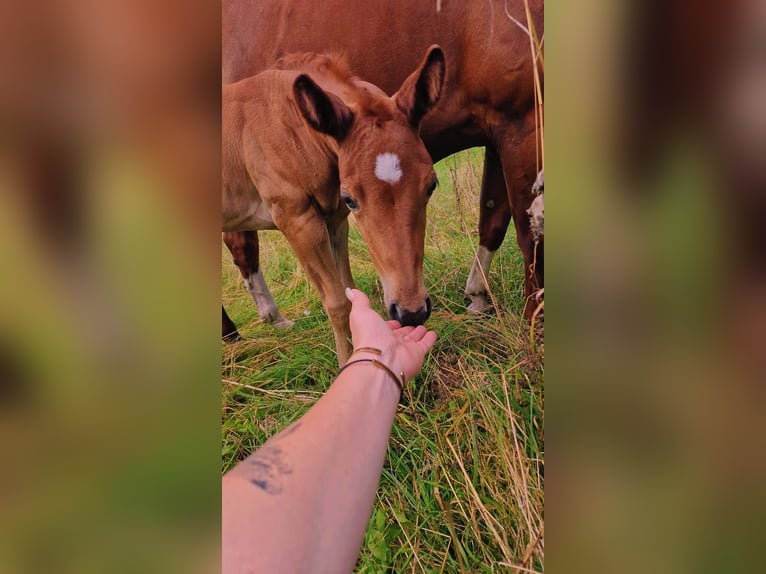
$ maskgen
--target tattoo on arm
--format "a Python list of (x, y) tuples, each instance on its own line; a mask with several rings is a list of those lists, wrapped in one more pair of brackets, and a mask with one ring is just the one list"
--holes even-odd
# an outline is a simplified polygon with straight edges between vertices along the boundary
[(292, 434), (299, 429), (302, 423), (300, 422), (295, 422), (286, 428), (273, 438), (274, 442), (280, 440)]
[(298, 422), (288, 427), (278, 435), (270, 440), (238, 466), (238, 472), (243, 475), (253, 484), (269, 494), (276, 495), (282, 493), (282, 475), (292, 474), (292, 467), (278, 444), (284, 438), (295, 432), (302, 424)]
[(288, 474), (292, 474), (292, 468), (279, 447), (275, 445), (266, 445), (245, 461), (248, 480), (253, 484), (268, 493), (274, 495), (282, 493), (282, 475)]

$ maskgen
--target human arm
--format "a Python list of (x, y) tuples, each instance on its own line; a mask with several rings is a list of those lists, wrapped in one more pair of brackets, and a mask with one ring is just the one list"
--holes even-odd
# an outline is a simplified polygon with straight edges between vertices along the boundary
[[(336, 379), (322, 398), (302, 417), (225, 475), (222, 482), (223, 573), (228, 574), (244, 572), (266, 573), (275, 572), (351, 572), (357, 559), (371, 511), (400, 394), (399, 389), (388, 373), (368, 361), (348, 366)], [(380, 354), (367, 352), (354, 353), (350, 361), (362, 358), (375, 359), (410, 378), (420, 370), (425, 355), (435, 342), (437, 336), (423, 327), (401, 327), (394, 321), (385, 322), (370, 306), (369, 301), (360, 290), (349, 291), (352, 304), (350, 325), (355, 348), (372, 347), (380, 350)]]

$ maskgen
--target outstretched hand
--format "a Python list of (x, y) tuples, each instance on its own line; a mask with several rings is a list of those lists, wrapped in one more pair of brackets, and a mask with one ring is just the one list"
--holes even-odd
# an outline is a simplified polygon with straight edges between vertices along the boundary
[(346, 295), (352, 305), (349, 319), (354, 349), (365, 347), (373, 347), (381, 350), (381, 360), (396, 372), (402, 371), (408, 381), (420, 370), (426, 354), (433, 346), (437, 337), (436, 333), (422, 326), (412, 327), (402, 327), (398, 321), (382, 319), (371, 307), (368, 297), (360, 290), (346, 288)]

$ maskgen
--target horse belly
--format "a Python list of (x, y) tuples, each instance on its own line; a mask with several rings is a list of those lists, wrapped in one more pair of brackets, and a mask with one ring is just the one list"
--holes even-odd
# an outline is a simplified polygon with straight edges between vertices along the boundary
[(222, 208), (223, 220), (223, 225), (222, 230), (227, 232), (242, 231), (248, 231), (271, 230), (277, 229), (273, 219), (271, 211), (268, 205), (260, 199), (256, 201), (249, 201), (243, 198), (226, 198), (224, 195)]

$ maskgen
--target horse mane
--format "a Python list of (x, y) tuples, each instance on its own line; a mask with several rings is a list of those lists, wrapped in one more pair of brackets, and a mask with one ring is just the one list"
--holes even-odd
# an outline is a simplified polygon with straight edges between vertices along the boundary
[(288, 54), (282, 57), (275, 63), (274, 68), (282, 70), (298, 70), (334, 76), (338, 80), (345, 83), (348, 83), (357, 78), (351, 73), (346, 52), (335, 51), (324, 53), (316, 53), (312, 52)]

